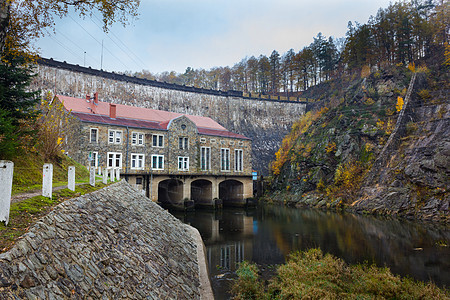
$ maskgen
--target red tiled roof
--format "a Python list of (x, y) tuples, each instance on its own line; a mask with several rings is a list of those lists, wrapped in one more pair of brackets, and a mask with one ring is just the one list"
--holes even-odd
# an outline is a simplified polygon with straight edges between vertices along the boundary
[(109, 114), (110, 110), (110, 103), (100, 101), (95, 105), (93, 99), (89, 100), (71, 97), (67, 96), (57, 95), (57, 98), (62, 102), (66, 109), (82, 121), (132, 127), (149, 129), (166, 130), (171, 120), (184, 115), (192, 121), (197, 127), (200, 134), (228, 137), (243, 139), (249, 139), (242, 135), (231, 132), (210, 118), (206, 117), (196, 116), (138, 107), (116, 104), (116, 118), (110, 118)]

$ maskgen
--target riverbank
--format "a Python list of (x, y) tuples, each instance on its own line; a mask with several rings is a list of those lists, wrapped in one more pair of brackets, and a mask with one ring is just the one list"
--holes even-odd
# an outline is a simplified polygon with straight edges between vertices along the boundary
[[(389, 209), (384, 205), (361, 206), (359, 200), (349, 204), (341, 197), (334, 198), (315, 192), (311, 192), (300, 195), (286, 191), (275, 191), (269, 196), (263, 196), (259, 201), (269, 204), (281, 205), (291, 207), (302, 208), (307, 207), (316, 209), (336, 211), (345, 211), (360, 214), (397, 217), (404, 218), (411, 220), (429, 221), (444, 224), (450, 224), (449, 204), (448, 199), (442, 202), (439, 198), (431, 205), (411, 205), (411, 199), (404, 193), (391, 191), (384, 196), (387, 203), (398, 203), (395, 205), (391, 205)], [(443, 193), (437, 190), (438, 195)], [(397, 198), (404, 198), (402, 201)]]
[(205, 258), (198, 251), (203, 246), (191, 227), (183, 224), (150, 200), (134, 190), (128, 183), (122, 181), (105, 188), (80, 197), (65, 201), (54, 208), (50, 213), (34, 224), (26, 234), (7, 252), (0, 254), (0, 298), (17, 297), (24, 299), (38, 298), (42, 299), (57, 298), (120, 298), (136, 299), (146, 297), (157, 299), (162, 298), (195, 299), (208, 298), (207, 294), (209, 282), (200, 280)]
[(450, 294), (448, 290), (439, 288), (432, 283), (425, 283), (393, 275), (388, 268), (380, 268), (373, 265), (347, 265), (344, 261), (329, 254), (323, 254), (320, 249), (309, 249), (311, 250), (291, 254), (287, 262), (277, 268), (277, 274), (265, 284), (260, 277), (258, 267), (254, 264), (243, 262), (237, 272), (239, 279), (235, 281), (232, 289), (236, 299), (360, 299), (371, 299), (375, 298), (386, 299), (394, 298), (421, 299), (449, 299)]

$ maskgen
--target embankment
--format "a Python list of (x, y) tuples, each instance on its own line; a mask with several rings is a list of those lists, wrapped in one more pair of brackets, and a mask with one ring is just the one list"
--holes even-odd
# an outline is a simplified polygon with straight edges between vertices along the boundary
[(196, 230), (182, 223), (150, 200), (136, 192), (127, 182), (123, 181), (98, 191), (67, 201), (58, 206), (49, 214), (34, 225), (11, 250), (0, 255), (0, 299), (68, 299), (102, 298), (111, 299), (117, 298), (138, 299), (196, 299), (207, 298), (212, 295), (206, 271), (201, 238)]

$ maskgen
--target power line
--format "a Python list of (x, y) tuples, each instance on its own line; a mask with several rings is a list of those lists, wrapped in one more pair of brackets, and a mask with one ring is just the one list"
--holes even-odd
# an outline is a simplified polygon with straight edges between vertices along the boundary
[(89, 57), (94, 61), (96, 61), (96, 59), (86, 51), (82, 48), (70, 38), (61, 31), (57, 29), (56, 30), (57, 34), (60, 34), (67, 40), (72, 44), (83, 52), (83, 53), (86, 52)]
[[(135, 54), (133, 52), (130, 48), (127, 47), (125, 43), (123, 43), (121, 39), (114, 34), (114, 32), (110, 31), (113, 35), (127, 50), (126, 50), (110, 37), (110, 36), (107, 32), (106, 35), (120, 50), (122, 50), (138, 67), (142, 67), (134, 58), (129, 55), (129, 53), (133, 54), (144, 66), (146, 64)], [(97, 24), (91, 17), (91, 21), (100, 29), (103, 30), (100, 25)], [(96, 19), (100, 21), (95, 15), (93, 15)]]
[(83, 60), (82, 59), (84, 58), (81, 57), (69, 47), (65, 45), (54, 36), (50, 35), (50, 38), (53, 40), (67, 51), (71, 53), (73, 55), (79, 59)]
[[(102, 45), (102, 50), (103, 48), (102, 42), (98, 41), (93, 35), (80, 24), (71, 16), (69, 15), (70, 18), (78, 25), (90, 36), (100, 45)], [(128, 69), (129, 69), (127, 65), (115, 55), (106, 47), (104, 47), (113, 57), (121, 63), (122, 63), (125, 68)]]

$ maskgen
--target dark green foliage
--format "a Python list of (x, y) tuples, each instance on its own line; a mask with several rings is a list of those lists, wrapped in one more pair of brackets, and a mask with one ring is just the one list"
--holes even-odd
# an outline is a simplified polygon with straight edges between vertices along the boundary
[(11, 158), (17, 156), (20, 152), (21, 148), (35, 134), (34, 121), (36, 117), (36, 113), (33, 109), (38, 100), (38, 92), (32, 92), (28, 91), (28, 87), (33, 75), (31, 75), (31, 67), (23, 56), (12, 56), (4, 57), (0, 65), (0, 159)]

